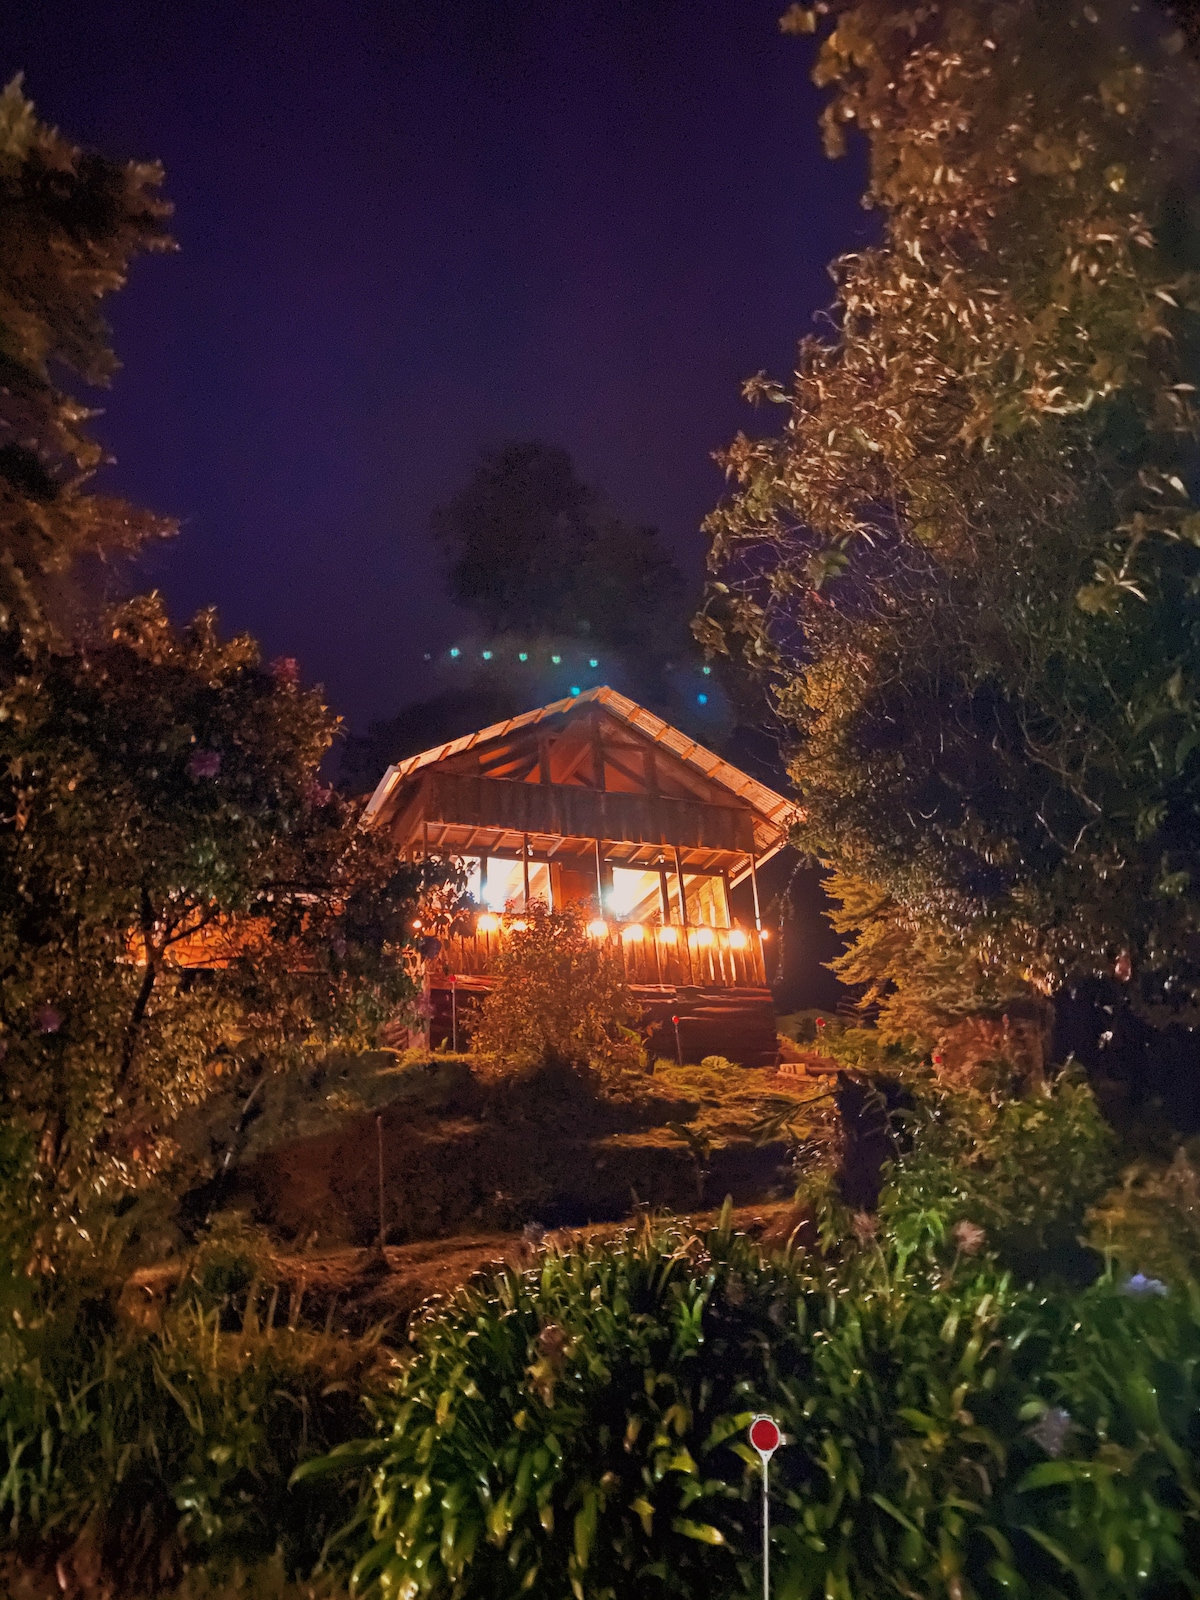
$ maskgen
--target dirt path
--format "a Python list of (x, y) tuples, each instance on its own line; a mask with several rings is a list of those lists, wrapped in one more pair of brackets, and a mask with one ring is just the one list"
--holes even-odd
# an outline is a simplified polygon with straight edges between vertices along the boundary
[[(385, 1248), (384, 1252), (345, 1248), (333, 1251), (271, 1254), (269, 1277), (281, 1289), (275, 1307), (279, 1321), (325, 1322), (349, 1333), (361, 1333), (373, 1325), (386, 1324), (393, 1338), (400, 1334), (414, 1312), (432, 1298), (448, 1296), (477, 1273), (504, 1264), (527, 1268), (536, 1258), (539, 1239), (518, 1233), (479, 1232)], [(120, 1307), (134, 1321), (151, 1324), (187, 1269), (186, 1259), (140, 1269), (127, 1280)], [(790, 1201), (734, 1209), (734, 1226), (753, 1237), (783, 1242), (799, 1220)], [(561, 1229), (545, 1235), (544, 1241), (564, 1247), (580, 1241), (612, 1238), (629, 1223), (609, 1223), (574, 1229)], [(691, 1227), (712, 1226), (719, 1212), (709, 1211), (680, 1218)]]

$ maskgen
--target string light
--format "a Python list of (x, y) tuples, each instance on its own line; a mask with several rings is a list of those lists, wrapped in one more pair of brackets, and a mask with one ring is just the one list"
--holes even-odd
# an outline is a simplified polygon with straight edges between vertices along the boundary
[(525, 663), (528, 659), (528, 653), (523, 651), (518, 654), (518, 660)]
[(730, 932), (729, 943), (731, 947), (740, 949), (746, 947), (747, 943), (747, 936), (744, 930), (740, 928), (735, 928)]
[(588, 663), (589, 667), (593, 669), (597, 668), (599, 664), (598, 659), (594, 658), (590, 658)]
[(452, 659), (456, 659), (460, 656), (461, 652), (458, 647), (452, 647), (449, 652), (449, 654)]
[(710, 676), (712, 671), (710, 666), (707, 665), (702, 668), (702, 673), (706, 676)]
[(493, 652), (490, 650), (486, 650), (482, 652), (482, 659), (485, 661), (489, 661), (493, 659)]
[(675, 927), (671, 925), (667, 925), (660, 928), (658, 932), (658, 937), (663, 944), (673, 944), (677, 942), (677, 931)]
[(555, 654), (551, 656), (552, 664), (557, 665), (561, 664), (561, 655)]
[(594, 938), (601, 939), (606, 937), (608, 932), (608, 927), (606, 922), (602, 919), (596, 919), (588, 923), (587, 927), (587, 931), (590, 936)]
[(573, 696), (578, 696), (581, 692), (581, 688), (578, 686), (572, 686), (569, 693)]
[(644, 935), (644, 931), (641, 925), (637, 923), (633, 923), (624, 927), (622, 931), (622, 939), (628, 942), (640, 941)]
[(697, 696), (698, 703), (705, 706), (708, 702), (708, 696), (702, 693)]
[(701, 927), (695, 930), (695, 938), (698, 945), (711, 945), (714, 941), (714, 935), (713, 930), (709, 927)]
[(477, 919), (477, 931), (483, 933), (491, 933), (497, 931), (500, 926), (500, 918), (489, 912), (480, 915)]

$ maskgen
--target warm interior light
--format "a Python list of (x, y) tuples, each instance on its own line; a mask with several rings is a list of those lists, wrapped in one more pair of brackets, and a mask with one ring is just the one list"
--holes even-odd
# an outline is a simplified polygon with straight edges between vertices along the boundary
[(701, 945), (708, 945), (714, 943), (714, 937), (713, 930), (708, 927), (701, 927), (696, 930), (695, 934), (696, 942)]
[(644, 931), (641, 925), (637, 923), (633, 923), (624, 927), (622, 931), (622, 938), (627, 941), (638, 941), (642, 939), (644, 935)]
[(477, 931), (484, 933), (491, 933), (497, 931), (501, 925), (499, 917), (487, 911), (477, 917)]
[(730, 934), (729, 942), (732, 948), (744, 948), (747, 944), (747, 936), (744, 930), (740, 928), (734, 928)]
[(677, 938), (677, 931), (675, 927), (670, 925), (662, 926), (658, 931), (658, 937), (663, 943), (672, 944), (676, 942)]
[(587, 931), (589, 935), (595, 938), (603, 938), (607, 936), (608, 930), (608, 924), (602, 919), (595, 919), (587, 924)]

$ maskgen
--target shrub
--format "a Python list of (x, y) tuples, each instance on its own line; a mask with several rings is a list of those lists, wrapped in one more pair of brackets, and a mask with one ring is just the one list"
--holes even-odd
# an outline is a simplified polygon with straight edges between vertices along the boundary
[(525, 927), (510, 931), (494, 964), (494, 984), (483, 1004), (472, 1042), (477, 1056), (504, 1069), (526, 1069), (549, 1062), (579, 1066), (591, 1065), (621, 1069), (645, 1064), (639, 1037), (632, 1031), (638, 1015), (617, 956), (607, 943), (589, 936), (583, 912), (571, 906), (555, 912), (536, 900), (525, 917)]
[[(288, 1489), (289, 1477), (299, 1463), (362, 1431), (367, 1419), (360, 1396), (379, 1386), (380, 1359), (376, 1342), (275, 1325), (275, 1299), (261, 1281), (247, 1283), (236, 1251), (227, 1240), (214, 1249), (152, 1331), (118, 1321), (107, 1299), (92, 1296), (51, 1306), (0, 1340), (0, 1547), (64, 1552), (65, 1562), (148, 1586), (202, 1564), (218, 1578), (237, 1563), (263, 1561), (275, 1552), (286, 1571), (309, 1571), (318, 1560), (326, 1534), (352, 1509), (353, 1490), (320, 1495)], [(236, 1333), (221, 1332), (235, 1299), (242, 1308)]]
[(773, 1463), (776, 1593), (790, 1600), (908, 1594), (961, 1600), (1040, 1595), (1102, 1600), (1143, 1592), (1181, 1593), (1198, 1547), (1196, 1464), (1200, 1301), (1196, 1294), (1129, 1296), (1107, 1278), (1082, 1293), (1051, 1296), (1017, 1289), (992, 1261), (931, 1247), (902, 1259), (884, 1232), (835, 1264), (813, 1255), (766, 1256), (725, 1226), (702, 1237), (649, 1229), (546, 1258), (524, 1275), (510, 1269), (461, 1292), (417, 1327), (414, 1357), (381, 1410), (381, 1435), (300, 1470), (301, 1479), (342, 1468), (375, 1467), (358, 1521), (346, 1532), (362, 1594), (500, 1599), (520, 1595), (730, 1597), (757, 1582), (757, 1468), (743, 1432), (757, 1409), (779, 1417), (788, 1441)]
[(1028, 1275), (1054, 1253), (1065, 1261), (1078, 1247), (1088, 1208), (1100, 1198), (1115, 1176), (1113, 1137), (1088, 1086), (1067, 1072), (1038, 1096), (1024, 1100), (908, 1080), (913, 1090), (913, 1108), (896, 1119), (897, 1151), (880, 1199), (880, 1213), (901, 1258), (948, 1238), (959, 1223), (981, 1228), (1003, 1261)]
[(1109, 1192), (1090, 1214), (1091, 1240), (1130, 1273), (1153, 1276), (1170, 1283), (1200, 1276), (1200, 1172), (1196, 1164), (1196, 1140), (1179, 1148), (1169, 1164), (1143, 1162), (1132, 1165), (1123, 1176), (1121, 1185)]

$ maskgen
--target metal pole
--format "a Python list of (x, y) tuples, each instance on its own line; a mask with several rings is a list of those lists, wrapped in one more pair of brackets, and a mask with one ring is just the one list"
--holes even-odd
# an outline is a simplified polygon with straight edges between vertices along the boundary
[(378, 1243), (381, 1256), (385, 1251), (384, 1194), (383, 1131), (383, 1120), (381, 1112), (377, 1117), (378, 1174), (379, 1228)]
[(763, 1548), (763, 1600), (770, 1600), (769, 1565), (769, 1505), (768, 1480), (769, 1464), (765, 1456), (762, 1460), (763, 1472), (762, 1510)]
[(451, 986), (452, 1014), (452, 1052), (458, 1054), (456, 987), (456, 975), (452, 973), (450, 982)]
[(522, 845), (524, 904), (526, 914), (529, 910), (530, 879), (529, 862), (530, 847), (528, 835), (524, 833)]

